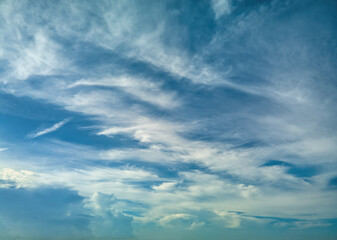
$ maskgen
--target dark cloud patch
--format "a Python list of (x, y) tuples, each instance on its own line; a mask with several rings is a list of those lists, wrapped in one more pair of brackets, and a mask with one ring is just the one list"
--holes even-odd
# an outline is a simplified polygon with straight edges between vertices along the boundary
[(312, 165), (306, 165), (300, 166), (302, 165), (296, 165), (289, 163), (285, 161), (277, 160), (270, 160), (261, 165), (261, 167), (266, 167), (279, 166), (284, 167), (287, 169), (286, 172), (287, 173), (296, 177), (301, 178), (309, 178), (314, 176), (320, 173), (320, 169), (316, 166)]
[(308, 178), (312, 177), (316, 175), (320, 172), (318, 167), (314, 166), (296, 166), (289, 168), (290, 169), (286, 172), (289, 174), (300, 178)]
[(268, 161), (262, 165), (260, 166), (263, 167), (279, 166), (281, 166), (289, 167), (293, 166), (293, 165), (287, 162), (279, 160), (270, 160)]
[(328, 184), (329, 186), (330, 187), (336, 189), (337, 189), (337, 176), (332, 178), (331, 178)]

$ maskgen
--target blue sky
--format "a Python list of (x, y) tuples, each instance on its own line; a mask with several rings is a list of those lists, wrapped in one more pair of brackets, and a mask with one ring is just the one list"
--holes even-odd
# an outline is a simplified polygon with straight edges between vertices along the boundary
[(26, 1), (2, 0), (0, 4), (0, 238), (9, 240), (78, 239), (196, 240), (209, 239), (314, 239), (331, 240), (337, 238), (337, 112), (336, 108), (337, 92), (337, 5), (335, 1), (280, 1), (208, 0), (202, 1), (74, 1)]

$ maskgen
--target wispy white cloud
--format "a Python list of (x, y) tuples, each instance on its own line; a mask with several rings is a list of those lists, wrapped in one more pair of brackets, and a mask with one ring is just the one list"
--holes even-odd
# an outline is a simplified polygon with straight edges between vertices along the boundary
[(161, 85), (157, 82), (146, 79), (141, 79), (136, 77), (130, 76), (118, 76), (109, 78), (90, 80), (81, 80), (77, 81), (69, 86), (69, 88), (73, 88), (79, 86), (85, 86), (108, 87), (115, 87), (122, 90), (126, 93), (131, 95), (137, 99), (163, 108), (169, 109), (173, 109), (181, 104), (178, 98), (176, 93), (172, 91), (168, 92), (161, 89)]
[(215, 18), (217, 19), (221, 17), (222, 15), (226, 14), (230, 14), (232, 10), (231, 7), (231, 0), (212, 0), (213, 8), (213, 10), (215, 14)]
[[(52, 163), (56, 151), (62, 154), (63, 159), (78, 159), (82, 162), (100, 160), (121, 164), (123, 160), (145, 162), (144, 168), (122, 167), (101, 167), (81, 166), (75, 170), (71, 169), (48, 172), (52, 166), (42, 171), (41, 182), (53, 185), (66, 185), (89, 197), (97, 191), (102, 193), (148, 204), (151, 208), (139, 218), (145, 221), (158, 221), (169, 226), (174, 220), (183, 219), (188, 220), (190, 226), (201, 224), (185, 210), (208, 209), (215, 210), (229, 228), (238, 228), (243, 217), (228, 210), (243, 211), (260, 215), (304, 218), (313, 213), (313, 218), (332, 217), (337, 214), (331, 211), (336, 194), (325, 190), (328, 179), (335, 176), (334, 166), (309, 181), (288, 174), (284, 167), (276, 166), (265, 168), (259, 166), (269, 159), (288, 159), (293, 164), (335, 166), (336, 152), (333, 122), (335, 115), (333, 99), (334, 88), (329, 85), (324, 77), (320, 78), (324, 84), (317, 84), (318, 73), (313, 65), (324, 65), (328, 78), (334, 72), (331, 64), (310, 64), (307, 59), (327, 60), (320, 55), (313, 54), (304, 34), (287, 33), (292, 30), (288, 22), (278, 22), (275, 29), (267, 24), (285, 8), (271, 7), (267, 4), (233, 18), (223, 27), (219, 27), (211, 42), (192, 55), (186, 49), (164, 42), (168, 16), (159, 3), (159, 10), (148, 12), (161, 16), (157, 22), (155, 15), (148, 16), (155, 25), (142, 21), (138, 10), (126, 1), (89, 6), (75, 1), (67, 2), (67, 12), (60, 4), (53, 8), (53, 14), (48, 10), (15, 18), (17, 11), (15, 4), (8, 0), (1, 11), (7, 25), (1, 31), (6, 44), (2, 46), (1, 55), (9, 65), (4, 76), (8, 84), (3, 87), (4, 91), (54, 104), (66, 110), (76, 112), (95, 120), (94, 135), (112, 137), (121, 136), (138, 142), (140, 147), (128, 147), (99, 150), (92, 147), (66, 143), (44, 145), (48, 151), (44, 152)], [(73, 70), (71, 55), (63, 54), (61, 43), (54, 40), (55, 34), (75, 43), (78, 39), (133, 63), (137, 62), (163, 74), (176, 84), (189, 82), (183, 94), (162, 82), (161, 75), (143, 76), (110, 64), (104, 65), (93, 74), (83, 68), (84, 77), (78, 72), (79, 76), (65, 77), (69, 70)], [(177, 163), (193, 163), (211, 172), (177, 170), (177, 176), (167, 179), (160, 177), (146, 168), (149, 163), (162, 164), (175, 170)], [(231, 1), (213, 0), (213, 6), (216, 20), (232, 11)], [(50, 127), (28, 134), (31, 139), (55, 131), (71, 120), (66, 119)], [(215, 126), (222, 138), (218, 141), (186, 137), (204, 131), (208, 137), (213, 138), (210, 129)], [(187, 95), (195, 88), (208, 106), (190, 104), (197, 97)], [(257, 147), (237, 148), (235, 146), (256, 140), (266, 144)], [(29, 77), (48, 76), (41, 84), (29, 83)], [(218, 95), (220, 102), (206, 102), (225, 87), (226, 91)], [(245, 61), (253, 56), (261, 60), (262, 65)], [(96, 12), (100, 20), (92, 21), (86, 14)], [(208, 59), (219, 54), (222, 58), (215, 64)], [(36, 23), (36, 16), (40, 16), (46, 24), (42, 26)], [(35, 33), (25, 41), (26, 28)], [(203, 121), (195, 121), (193, 114), (203, 117)], [(212, 108), (216, 114), (201, 115)], [(159, 114), (149, 111), (148, 105), (158, 110)], [(246, 98), (257, 100), (255, 104), (250, 104)], [(37, 154), (29, 158), (39, 162)], [(224, 171), (229, 179), (219, 177)], [(275, 32), (280, 36), (281, 40), (274, 39)], [(140, 184), (148, 184), (147, 188), (140, 188)], [(288, 192), (282, 188), (297, 189)], [(232, 209), (223, 210), (224, 204)], [(325, 94), (328, 88), (331, 94)]]
[(177, 184), (177, 182), (165, 182), (159, 185), (156, 185), (152, 186), (153, 189), (159, 191), (167, 191), (174, 190)]
[(71, 120), (71, 118), (66, 118), (68, 119), (65, 119), (59, 122), (48, 128), (42, 129), (43, 130), (38, 130), (37, 132), (29, 134), (28, 137), (33, 138), (35, 138), (49, 133), (55, 131), (63, 126)]
[[(159, 224), (166, 227), (174, 227), (174, 225), (181, 227), (181, 225), (182, 225), (180, 221), (187, 221), (188, 223), (186, 224), (191, 225), (195, 222), (193, 220), (197, 219), (197, 217), (193, 215), (189, 214), (181, 213), (177, 213), (175, 214), (171, 214), (164, 217), (158, 220)], [(178, 225), (177, 223), (174, 224), (175, 221), (178, 221)]]

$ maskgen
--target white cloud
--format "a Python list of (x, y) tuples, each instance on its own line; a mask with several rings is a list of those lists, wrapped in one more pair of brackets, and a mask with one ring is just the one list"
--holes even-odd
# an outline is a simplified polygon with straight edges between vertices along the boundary
[(240, 227), (241, 222), (242, 220), (240, 215), (234, 212), (222, 211), (215, 211), (215, 213), (225, 220), (227, 229), (228, 228), (236, 228)]
[(178, 135), (178, 131), (183, 128), (179, 123), (175, 123), (168, 121), (157, 119), (145, 117), (139, 117), (138, 119), (134, 119), (129, 122), (130, 127), (114, 127), (106, 129), (98, 133), (98, 135), (112, 135), (121, 133), (133, 135), (134, 138), (140, 141), (145, 143), (160, 144), (165, 144), (169, 146), (176, 145), (174, 144), (180, 143), (182, 144), (187, 142), (183, 138)]
[(90, 202), (93, 206), (94, 211), (99, 215), (103, 216), (107, 213), (105, 212), (111, 211), (112, 205), (115, 201), (116, 199), (114, 195), (112, 194), (105, 194), (96, 192), (96, 193), (93, 194), (90, 200)]
[(48, 172), (41, 174), (41, 182), (51, 185), (65, 185), (78, 190), (83, 196), (91, 196), (96, 192), (100, 192), (104, 194), (114, 194), (117, 198), (131, 199), (137, 201), (143, 199), (142, 194), (144, 197), (144, 189), (140, 188), (138, 184), (143, 182), (160, 181), (167, 180), (167, 179), (158, 177), (157, 175), (149, 171), (147, 171), (141, 168), (131, 167), (114, 168), (102, 167), (89, 167), (86, 169), (75, 169), (71, 171), (56, 171), (52, 173)]
[(0, 182), (0, 187), (8, 188), (9, 187), (21, 188), (24, 187), (31, 187), (36, 186), (37, 180), (37, 176), (34, 172), (26, 170), (18, 170), (20, 171), (10, 168), (2, 168), (4, 169), (0, 169), (0, 180), (3, 180), (3, 182)]
[(173, 92), (168, 92), (161, 89), (161, 85), (157, 82), (142, 78), (142, 79), (126, 75), (126, 76), (111, 77), (109, 78), (90, 80), (81, 80), (77, 81), (69, 86), (69, 88), (80, 86), (92, 86), (115, 87), (122, 90), (126, 93), (131, 95), (140, 100), (163, 108), (172, 109), (180, 105), (180, 103), (175, 93)]
[[(153, 208), (143, 215), (145, 220), (168, 222), (190, 215), (168, 215), (168, 211), (188, 209), (220, 209), (225, 204), (234, 210), (257, 214), (288, 217), (298, 216), (303, 217), (314, 212), (314, 217), (333, 217), (336, 213), (328, 210), (333, 207), (332, 199), (336, 198), (335, 194), (324, 190), (327, 180), (335, 174), (333, 166), (324, 177), (315, 177), (311, 183), (286, 173), (284, 168), (276, 166), (265, 168), (259, 166), (269, 159), (291, 158), (292, 164), (334, 164), (336, 158), (334, 130), (327, 123), (335, 117), (326, 113), (329, 106), (323, 91), (319, 92), (325, 85), (316, 85), (317, 73), (304, 67), (307, 59), (316, 59), (304, 48), (291, 44), (295, 36), (285, 34), (281, 31), (287, 22), (276, 26), (285, 38), (275, 42), (263, 23), (272, 19), (275, 9), (260, 8), (234, 18), (224, 32), (218, 32), (211, 43), (200, 52), (192, 56), (183, 49), (166, 45), (163, 41), (165, 23), (161, 22), (146, 30), (140, 30), (136, 11), (126, 3), (117, 3), (113, 6), (102, 4), (97, 11), (105, 24), (87, 20), (85, 14), (92, 11), (86, 5), (71, 1), (64, 17), (59, 7), (49, 12), (44, 10), (39, 14), (48, 24), (41, 27), (36, 25), (34, 15), (18, 17), (15, 4), (8, 1), (1, 11), (7, 25), (0, 32), (6, 43), (1, 48), (1, 55), (9, 64), (5, 78), (8, 83), (3, 90), (12, 92), (17, 96), (26, 96), (59, 106), (69, 111), (81, 113), (96, 121), (94, 128), (98, 135), (110, 136), (120, 134), (139, 141), (144, 148), (126, 148), (99, 151), (73, 145), (48, 145), (48, 160), (57, 149), (62, 153), (57, 157), (114, 161), (129, 159), (158, 163), (173, 167), (178, 162), (199, 164), (214, 173), (207, 174), (200, 172), (178, 172), (178, 179), (164, 179), (143, 168), (85, 168), (81, 170), (68, 170), (44, 173), (40, 177), (41, 183), (69, 185), (88, 197), (96, 191), (146, 203)], [(56, 33), (65, 39), (80, 40), (109, 50), (115, 54), (131, 61), (140, 61), (167, 73), (178, 81), (186, 78), (192, 82), (191, 88), (219, 85), (225, 85), (253, 96), (263, 96), (263, 103), (236, 113), (234, 107), (228, 113), (218, 109), (219, 120), (210, 124), (196, 124), (187, 117), (189, 111), (178, 92), (165, 89), (160, 80), (153, 77), (140, 77), (126, 71), (121, 74), (113, 66), (111, 71), (117, 71), (116, 77), (105, 74), (81, 80), (59, 78), (45, 79), (41, 88), (22, 82), (16, 84), (14, 79), (23, 80), (35, 75), (65, 75), (72, 70), (70, 55), (63, 54), (61, 46), (53, 40), (53, 35), (48, 29), (55, 29)], [(220, 69), (203, 61), (208, 55), (221, 54), (225, 60), (247, 51), (251, 54), (264, 53), (268, 67), (259, 70), (256, 78), (262, 78), (265, 82), (254, 88), (248, 83), (235, 82), (230, 78), (236, 74), (234, 67), (224, 64)], [(228, 129), (221, 130), (223, 139), (218, 142), (197, 141), (184, 137), (185, 133), (199, 133), (198, 126), (205, 129), (212, 125), (228, 125)], [(214, 0), (213, 5), (216, 19), (232, 11), (231, 1)], [(156, 116), (140, 104), (130, 104), (123, 101), (122, 95), (150, 104), (167, 113)], [(227, 139), (240, 139), (247, 142), (257, 139), (268, 144), (264, 146), (239, 149)], [(71, 120), (66, 119), (49, 127), (28, 135), (33, 138), (55, 131)], [(240, 216), (227, 212), (222, 216), (227, 219), (227, 227), (235, 228), (240, 226)], [(11, 173), (6, 170), (5, 178), (9, 181), (19, 181), (19, 186), (26, 186), (23, 179), (26, 173)], [(230, 49), (223, 47), (241, 39), (246, 40)], [(272, 102), (272, 110), (267, 107), (266, 112), (261, 112), (259, 107)], [(151, 189), (145, 190), (136, 185), (147, 181)], [(293, 62), (302, 62), (300, 71), (294, 71), (291, 65), (299, 66)], [(236, 66), (238, 72), (243, 71), (251, 65), (242, 63), (243, 67)], [(222, 179), (217, 174), (225, 172), (231, 179)], [(237, 121), (242, 118), (248, 121), (236, 128)], [(186, 115), (180, 112), (169, 114), (178, 107), (182, 108)], [(272, 184), (295, 190), (291, 192), (277, 188)], [(23, 39), (28, 32), (34, 32), (27, 42)], [(118, 89), (122, 94), (110, 91), (109, 87)], [(82, 32), (73, 31), (80, 28), (87, 29)], [(206, 202), (201, 201), (202, 197), (211, 199)], [(300, 56), (289, 59), (285, 56)]]
[(152, 186), (153, 189), (159, 191), (167, 191), (174, 190), (177, 184), (177, 182), (165, 182), (159, 185), (156, 185)]
[[(164, 217), (158, 220), (159, 224), (165, 227), (172, 227), (177, 226), (181, 227), (182, 224), (184, 224), (184, 221), (188, 221), (185, 224), (189, 225), (191, 228), (191, 226), (195, 226), (196, 224), (194, 220), (198, 219), (196, 218), (198, 217), (190, 214), (182, 213), (177, 213), (175, 214), (171, 214)], [(178, 223), (174, 223), (177, 221), (178, 221)]]
[(275, 226), (280, 227), (286, 227), (298, 230), (309, 229), (307, 228), (324, 227), (328, 227), (332, 225), (332, 224), (327, 222), (321, 221), (295, 221), (293, 222), (280, 222), (274, 223)]
[(60, 128), (71, 120), (72, 119), (69, 118), (65, 119), (59, 122), (48, 128), (41, 130), (37, 131), (39, 132), (29, 134), (28, 136), (31, 138), (35, 138), (49, 133), (55, 131)]
[(10, 47), (4, 48), (3, 53), (9, 61), (11, 66), (9, 69), (11, 70), (6, 78), (11, 79), (11, 81), (16, 79), (20, 80), (24, 80), (28, 78), (33, 75), (45, 75), (43, 76), (58, 74), (61, 70), (63, 74), (69, 70), (65, 70), (69, 63), (60, 56), (61, 48), (51, 40), (48, 38), (47, 34), (41, 31), (35, 34), (34, 39), (30, 42), (26, 43), (23, 40), (17, 41), (14, 36), (8, 35), (13, 38), (5, 42), (11, 41), (13, 45), (17, 47), (14, 51)]
[(131, 238), (132, 234), (132, 217), (126, 216), (121, 212), (113, 208), (113, 205), (116, 200), (115, 196), (113, 194), (109, 194), (95, 193), (91, 198), (89, 204), (93, 205), (92, 209), (95, 217), (90, 224), (90, 228), (92, 229), (93, 235), (99, 239), (114, 238)]
[(215, 14), (215, 18), (217, 19), (221, 17), (221, 16), (226, 14), (230, 14), (232, 10), (231, 7), (231, 0), (212, 0), (213, 8), (213, 10)]

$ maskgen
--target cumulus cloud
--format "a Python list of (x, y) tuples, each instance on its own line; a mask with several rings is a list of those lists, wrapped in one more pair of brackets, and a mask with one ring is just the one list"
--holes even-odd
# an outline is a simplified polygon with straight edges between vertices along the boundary
[(193, 223), (195, 226), (195, 222), (192, 220), (195, 220), (197, 217), (193, 215), (189, 214), (178, 213), (176, 214), (171, 214), (166, 216), (162, 218), (158, 221), (160, 225), (167, 227), (174, 227), (174, 225), (177, 226), (182, 227), (180, 226), (187, 224), (191, 227)]
[(91, 227), (93, 231), (94, 236), (99, 239), (109, 239), (113, 238), (122, 239), (131, 238), (133, 237), (132, 232), (132, 217), (123, 215), (123, 213), (113, 209), (113, 203), (116, 201), (114, 195), (110, 194), (95, 193), (91, 199), (91, 204), (93, 205), (93, 209), (95, 214), (95, 219), (91, 223)]
[(224, 219), (226, 223), (226, 227), (229, 228), (236, 228), (240, 227), (241, 220), (241, 216), (238, 214), (234, 212), (224, 212), (216, 211), (215, 213)]
[(0, 187), (10, 188), (11, 187), (19, 188), (26, 187), (30, 187), (34, 186), (37, 179), (36, 180), (37, 177), (35, 173), (31, 171), (26, 170), (22, 170), (18, 171), (14, 169), (10, 168), (3, 168), (5, 169), (0, 169)]

